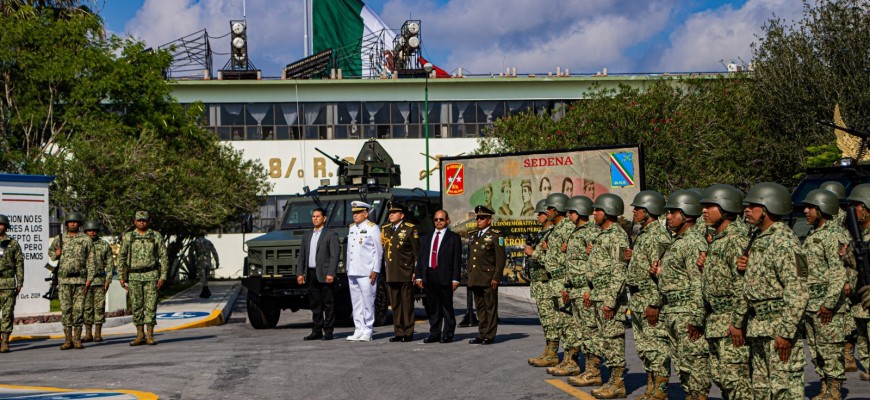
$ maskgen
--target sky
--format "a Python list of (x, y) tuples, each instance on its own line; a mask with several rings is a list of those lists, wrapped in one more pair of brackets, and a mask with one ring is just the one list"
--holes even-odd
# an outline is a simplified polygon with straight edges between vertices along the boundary
[[(593, 74), (607, 67), (608, 73), (664, 73), (725, 71), (724, 65), (734, 61), (740, 64), (751, 62), (751, 45), (762, 32), (762, 26), (774, 16), (789, 21), (800, 20), (803, 4), (797, 0), (426, 0), (370, 0), (364, 2), (392, 28), (398, 29), (406, 19), (420, 19), (424, 58), (451, 73), (462, 67), (465, 74), (496, 74), (508, 67), (516, 67), (518, 74), (555, 72), (557, 67), (579, 73)], [(131, 36), (154, 48), (203, 29), (208, 31), (215, 54), (214, 69), (219, 69), (227, 62), (230, 45), (228, 36), (230, 19), (242, 19), (242, 0), (100, 0), (98, 5), (108, 31), (121, 36)], [(303, 39), (302, 0), (246, 0), (249, 58), (268, 77), (280, 76), (282, 67), (303, 57)]]

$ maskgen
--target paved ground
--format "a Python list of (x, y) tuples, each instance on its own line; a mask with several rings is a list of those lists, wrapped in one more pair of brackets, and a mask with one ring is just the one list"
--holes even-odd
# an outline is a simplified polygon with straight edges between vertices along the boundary
[[(541, 369), (529, 367), (525, 360), (540, 353), (543, 339), (532, 305), (522, 299), (503, 297), (500, 304), (501, 321), (497, 343), (490, 346), (469, 345), (465, 342), (476, 335), (476, 328), (459, 328), (453, 344), (423, 344), (429, 326), (424, 322), (418, 322), (415, 343), (388, 343), (392, 333), (390, 326), (376, 328), (375, 340), (367, 343), (352, 343), (344, 340), (354, 329), (346, 324), (335, 329), (339, 340), (306, 342), (301, 339), (311, 330), (308, 311), (282, 313), (278, 328), (271, 330), (255, 330), (245, 323), (244, 301), (239, 300), (227, 325), (164, 332), (157, 335), (159, 345), (132, 348), (127, 345), (130, 335), (113, 336), (105, 343), (88, 346), (85, 350), (58, 351), (59, 339), (14, 341), (12, 353), (0, 355), (0, 360), (4, 365), (0, 380), (2, 384), (77, 389), (93, 388), (129, 391), (111, 398), (147, 398), (150, 392), (164, 399), (214, 399), (335, 398), (380, 399), (395, 398), (546, 399), (591, 398), (586, 391), (566, 391)], [(629, 373), (627, 381), (631, 399), (642, 393), (645, 379), (628, 333), (628, 350)], [(856, 373), (849, 373), (848, 398), (870, 398), (870, 383), (859, 381)], [(815, 374), (807, 369), (808, 396), (815, 396), (819, 389)], [(676, 379), (672, 378), (670, 388), (674, 399), (683, 397)], [(0, 385), (0, 398), (15, 398), (14, 389)], [(42, 396), (27, 398), (91, 398), (95, 395)], [(457, 307), (464, 303), (464, 292), (461, 288), (455, 297)], [(710, 398), (719, 398), (719, 392), (714, 388)], [(422, 310), (418, 304), (418, 317), (422, 318)]]

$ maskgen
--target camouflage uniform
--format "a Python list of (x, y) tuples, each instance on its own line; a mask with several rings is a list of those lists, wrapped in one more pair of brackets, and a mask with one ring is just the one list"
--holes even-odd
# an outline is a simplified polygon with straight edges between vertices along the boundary
[(709, 365), (709, 350), (707, 341), (701, 338), (692, 342), (687, 331), (687, 324), (702, 329), (705, 321), (705, 314), (701, 284), (701, 273), (696, 264), (700, 254), (706, 250), (706, 242), (698, 231), (690, 228), (675, 237), (674, 242), (662, 258), (658, 280), (658, 286), (662, 299), (661, 318), (664, 324), (663, 330), (666, 331), (675, 371), (678, 371), (683, 389), (690, 397), (697, 398), (708, 395), (711, 384)]
[(540, 260), (544, 253), (540, 246), (548, 239), (554, 228), (552, 226), (541, 230), (540, 234), (541, 240), (537, 243), (531, 258), (530, 277), (532, 282), (530, 284), (530, 294), (536, 301), (539, 318), (545, 337), (548, 341), (559, 341), (559, 334), (552, 323), (555, 319), (554, 314), (559, 312), (553, 308), (552, 302), (547, 304), (549, 285), (549, 279), (543, 265)]
[[(810, 231), (803, 244), (803, 250), (807, 258), (808, 268), (807, 288), (809, 292), (809, 300), (807, 304), (805, 318), (806, 336), (816, 371), (821, 378), (845, 380), (843, 345), (845, 340), (846, 315), (844, 305), (843, 286), (846, 279), (846, 271), (838, 253), (843, 243), (840, 231), (831, 220)], [(822, 324), (818, 312), (822, 306), (835, 313), (832, 320), (829, 324)]]
[[(794, 233), (783, 222), (775, 222), (767, 230), (759, 233), (751, 249), (745, 274), (745, 287), (744, 294), (749, 306), (749, 318), (747, 328), (747, 335), (750, 346), (750, 356), (752, 376), (752, 388), (756, 399), (792, 399), (803, 398), (804, 392), (803, 369), (806, 361), (803, 352), (803, 344), (798, 330), (808, 299), (805, 282), (806, 275), (800, 243)], [(791, 355), (786, 363), (781, 362), (774, 346), (776, 336), (792, 341)]]
[(666, 377), (670, 375), (670, 361), (668, 343), (664, 338), (668, 336), (660, 322), (652, 327), (643, 316), (648, 306), (660, 307), (661, 303), (661, 297), (655, 283), (650, 276), (649, 271), (652, 264), (660, 258), (662, 251), (671, 245), (671, 236), (663, 226), (656, 220), (651, 220), (640, 230), (635, 240), (626, 278), (626, 284), (630, 293), (629, 305), (631, 322), (638, 356), (642, 360), (645, 371), (659, 377)]
[(105, 285), (111, 282), (112, 277), (114, 270), (114, 261), (112, 252), (109, 243), (97, 237), (93, 242), (97, 267), (95, 268), (96, 273), (92, 276), (90, 288), (85, 296), (84, 305), (84, 315), (83, 317), (85, 325), (102, 325), (105, 321), (105, 298), (106, 294)]
[[(857, 331), (857, 350), (858, 360), (865, 368), (865, 372), (868, 372), (870, 364), (870, 328), (870, 313), (862, 307), (860, 301), (851, 306), (851, 314), (854, 319)], [(854, 293), (857, 287), (858, 275), (858, 271), (850, 268), (847, 272), (849, 283)], [(870, 228), (866, 228), (862, 233), (862, 237), (865, 242), (870, 242)]]
[(213, 258), (215, 265), (219, 265), (219, 259), (218, 254), (212, 242), (204, 237), (200, 236), (193, 243), (193, 248), (195, 256), (195, 264), (197, 267), (200, 277), (200, 284), (203, 286), (207, 286), (210, 273), (213, 267), (212, 260)]
[(727, 335), (731, 326), (745, 331), (746, 323), (747, 304), (743, 296), (744, 280), (737, 270), (736, 261), (748, 243), (745, 224), (733, 221), (719, 233), (712, 234), (712, 241), (709, 245), (707, 255), (702, 274), (703, 294), (708, 313), (706, 318), (705, 335), (710, 347), (710, 367), (712, 378), (727, 400), (752, 399), (753, 395), (750, 384), (749, 345), (735, 347), (731, 337)]
[[(563, 306), (561, 292), (566, 289), (564, 286), (568, 272), (567, 253), (561, 251), (561, 247), (567, 242), (576, 225), (571, 222), (569, 218), (565, 217), (557, 223), (549, 237), (547, 243), (547, 249), (543, 261), (545, 268), (550, 276), (549, 287), (545, 292), (549, 297), (544, 300), (553, 304), (554, 308)], [(555, 309), (557, 315), (555, 318), (556, 329), (560, 338), (564, 341), (572, 325), (571, 317), (564, 313)], [(564, 348), (568, 348), (566, 343)]]
[(593, 310), (583, 307), (583, 294), (588, 291), (586, 277), (589, 271), (589, 256), (586, 252), (587, 245), (592, 243), (599, 233), (597, 225), (590, 220), (581, 226), (575, 227), (569, 237), (566, 258), (566, 262), (568, 269), (566, 282), (570, 282), (571, 288), (567, 290), (571, 301), (572, 315), (568, 317), (568, 328), (566, 332), (565, 344), (566, 348), (578, 348), (585, 352), (590, 352), (589, 343), (592, 337), (597, 334)]
[(9, 335), (13, 329), (15, 302), (16, 304), (17, 294), (23, 286), (24, 276), (24, 262), (22, 252), (19, 243), (6, 234), (0, 237), (0, 333)]
[(149, 229), (142, 235), (136, 230), (124, 234), (118, 256), (118, 270), (121, 275), (128, 283), (130, 300), (133, 313), (133, 321), (135, 326), (149, 325), (153, 327), (156, 323), (157, 289), (158, 280), (165, 280), (168, 272), (168, 258), (161, 233)]
[[(72, 236), (64, 233), (54, 239), (48, 250), (50, 259), (54, 262), (60, 258), (58, 265), (59, 298), (61, 303), (62, 325), (66, 328), (72, 327), (79, 328), (83, 325), (83, 314), (85, 294), (84, 292), (86, 281), (96, 274), (97, 266), (96, 256), (93, 243), (90, 237), (81, 231)], [(61, 249), (61, 257), (56, 256), (56, 249)]]
[[(597, 236), (593, 242), (593, 247), (589, 257), (589, 271), (587, 275), (587, 280), (591, 289), (590, 294), (598, 335), (590, 340), (590, 350), (593, 354), (605, 356), (607, 367), (612, 368), (625, 368), (625, 331), (624, 324), (628, 301), (627, 294), (624, 289), (626, 264), (624, 260), (624, 252), (628, 247), (628, 239), (626, 233), (617, 223), (613, 223), (610, 227), (600, 230), (601, 234)], [(604, 305), (614, 310), (614, 317), (610, 320), (605, 319), (601, 309)]]
[[(547, 281), (540, 286), (540, 300), (537, 304), (542, 325), (548, 340), (560, 341), (564, 331), (566, 315), (558, 310), (556, 305), (561, 295), (564, 279), (554, 282), (558, 279), (553, 272), (559, 273), (563, 278), (566, 272), (562, 268), (562, 264), (555, 260), (561, 252), (559, 248), (567, 238), (565, 223), (570, 230), (571, 222), (565, 217), (561, 222), (555, 225), (544, 240), (536, 247), (531, 257), (533, 262), (537, 262), (545, 268), (541, 272), (541, 276), (548, 277)], [(546, 241), (548, 250), (542, 250), (541, 244)]]

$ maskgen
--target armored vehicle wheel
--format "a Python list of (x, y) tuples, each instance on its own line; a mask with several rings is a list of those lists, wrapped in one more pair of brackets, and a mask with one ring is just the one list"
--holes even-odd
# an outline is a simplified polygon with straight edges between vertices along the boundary
[(382, 326), (387, 324), (388, 320), (388, 312), (389, 300), (387, 294), (385, 279), (381, 279), (378, 283), (374, 305), (375, 313), (374, 326)]
[(276, 326), (280, 316), (280, 309), (270, 305), (267, 302), (257, 299), (257, 296), (249, 292), (247, 298), (247, 312), (250, 323), (255, 329), (270, 329)]

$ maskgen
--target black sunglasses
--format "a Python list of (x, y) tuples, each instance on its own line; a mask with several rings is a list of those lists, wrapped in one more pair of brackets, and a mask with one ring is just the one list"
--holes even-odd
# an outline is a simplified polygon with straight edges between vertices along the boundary
[(434, 221), (446, 221), (446, 218), (434, 218)]
[(476, 216), (476, 219), (479, 220), (483, 220), (490, 219), (490, 216)]

